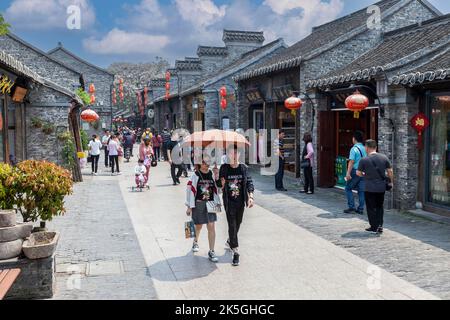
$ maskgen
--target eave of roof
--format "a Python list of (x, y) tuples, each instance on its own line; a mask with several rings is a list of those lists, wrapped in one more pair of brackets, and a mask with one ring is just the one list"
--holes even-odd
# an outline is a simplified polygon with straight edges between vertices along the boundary
[(115, 75), (107, 70), (97, 66), (85, 60), (71, 52), (65, 48), (61, 45), (49, 51), (47, 54), (50, 55), (60, 50), (73, 58), (78, 61), (89, 66), (90, 67), (114, 77)]
[(0, 63), (4, 65), (8, 68), (12, 70), (14, 72), (22, 76), (24, 76), (34, 81), (42, 84), (44, 82), (43, 81), (42, 77), (18, 60), (3, 51), (0, 51)]

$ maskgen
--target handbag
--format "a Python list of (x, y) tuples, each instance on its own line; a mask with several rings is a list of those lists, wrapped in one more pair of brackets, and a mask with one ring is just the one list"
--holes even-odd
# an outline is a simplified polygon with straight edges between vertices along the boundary
[(303, 169), (311, 167), (311, 163), (309, 159), (304, 159), (306, 160), (302, 160), (300, 164), (300, 167)]
[(150, 164), (152, 168), (153, 167), (157, 167), (158, 163), (158, 162), (153, 156)]
[(188, 239), (195, 238), (196, 234), (194, 222), (191, 220), (186, 222), (185, 223), (184, 227), (185, 231), (185, 235), (186, 239)]
[(215, 201), (207, 201), (206, 205), (207, 207), (207, 212), (210, 213), (220, 213), (222, 212), (221, 203), (219, 203)]
[(385, 177), (387, 176), (381, 172), (381, 171), (373, 160), (373, 159), (369, 157), (369, 159), (379, 175), (385, 182), (386, 187), (386, 191), (391, 191), (392, 189), (391, 181), (389, 177)]

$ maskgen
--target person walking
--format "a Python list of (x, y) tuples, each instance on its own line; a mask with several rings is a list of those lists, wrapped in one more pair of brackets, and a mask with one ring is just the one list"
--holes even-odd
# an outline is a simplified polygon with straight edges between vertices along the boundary
[(102, 144), (98, 138), (97, 135), (94, 134), (91, 141), (89, 142), (88, 146), (92, 161), (92, 175), (97, 175), (98, 171), (98, 164), (101, 152)]
[(167, 128), (164, 128), (164, 129), (161, 135), (162, 139), (162, 149), (164, 160), (165, 161), (169, 161), (168, 152), (168, 148), (171, 143), (171, 136)]
[(304, 190), (300, 191), (300, 193), (305, 193), (309, 195), (314, 194), (314, 179), (313, 175), (314, 155), (314, 149), (312, 141), (312, 137), (311, 133), (304, 133), (303, 141), (305, 144), (302, 154), (302, 158), (301, 167), (303, 168), (304, 178), (305, 179), (304, 184)]
[(147, 138), (146, 137), (140, 145), (139, 150), (139, 158), (143, 163), (146, 168), (145, 179), (146, 177), (146, 186), (148, 186), (149, 176), (151, 165), (152, 157), (154, 156), (154, 152), (152, 147), (151, 140)]
[(357, 175), (365, 178), (365, 199), (370, 227), (366, 231), (379, 234), (383, 234), (384, 214), (384, 204), (385, 192), (393, 188), (394, 173), (390, 162), (386, 155), (377, 152), (377, 143), (373, 140), (367, 140), (365, 146), (368, 156), (360, 160)]
[[(238, 266), (240, 263), (238, 235), (243, 219), (244, 213), (246, 207), (251, 208), (254, 206), (254, 188), (253, 181), (248, 172), (247, 166), (239, 162), (240, 156), (240, 152), (236, 145), (228, 149), (229, 163), (221, 166), (217, 182), (217, 186), (223, 190), (223, 201), (228, 223), (228, 233), (229, 237), (227, 244), (233, 252), (232, 266)], [(214, 174), (217, 175), (218, 169), (214, 169)]]
[(106, 168), (108, 168), (110, 166), (109, 162), (109, 158), (108, 143), (111, 136), (110, 131), (106, 129), (102, 138), (102, 144), (104, 152), (104, 158), (105, 156), (104, 163)]
[(274, 140), (274, 155), (278, 157), (279, 161), (278, 170), (275, 176), (275, 184), (276, 190), (286, 192), (287, 190), (285, 189), (283, 184), (284, 174), (285, 158), (284, 143), (283, 141), (285, 136), (285, 132), (283, 130), (279, 130), (278, 138)]
[(171, 175), (173, 182), (173, 186), (181, 184), (180, 179), (183, 172), (183, 167), (182, 160), (183, 162), (182, 153), (182, 149), (178, 139), (179, 139), (178, 134), (174, 133), (171, 139), (171, 141), (168, 145), (167, 150), (167, 158), (169, 163), (171, 167)]
[(216, 183), (218, 179), (218, 175), (214, 176), (213, 172), (210, 169), (211, 160), (207, 157), (204, 157), (201, 165), (196, 165), (194, 173), (188, 182), (186, 196), (187, 215), (192, 217), (192, 219), (195, 225), (196, 233), (192, 248), (194, 253), (199, 252), (200, 249), (198, 243), (200, 234), (203, 227), (205, 224), (207, 226), (209, 245), (208, 259), (216, 264), (218, 260), (215, 251), (215, 243), (216, 237), (215, 224), (217, 221), (217, 213), (213, 212), (208, 212), (208, 202), (212, 202), (216, 204), (221, 204)]
[[(363, 144), (363, 133), (360, 131), (355, 131), (353, 135), (353, 142), (354, 146), (351, 148), (350, 152), (348, 165), (346, 177), (346, 186), (345, 190), (347, 198), (348, 208), (343, 212), (349, 214), (356, 213), (362, 215), (364, 214), (365, 199), (364, 188), (364, 177), (359, 177), (356, 173), (359, 166), (360, 160), (366, 157), (367, 155), (365, 148)], [(354, 198), (353, 190), (357, 190), (358, 194), (359, 201), (359, 205), (356, 210)]]
[(108, 149), (109, 153), (110, 163), (112, 170), (112, 175), (116, 174), (115, 173), (115, 168), (118, 174), (120, 174), (119, 161), (119, 155), (121, 147), (117, 137), (118, 136), (112, 135), (108, 143)]
[(161, 135), (157, 132), (156, 131), (152, 138), (152, 143), (155, 156), (157, 161), (160, 161), (161, 159), (161, 149), (162, 139)]

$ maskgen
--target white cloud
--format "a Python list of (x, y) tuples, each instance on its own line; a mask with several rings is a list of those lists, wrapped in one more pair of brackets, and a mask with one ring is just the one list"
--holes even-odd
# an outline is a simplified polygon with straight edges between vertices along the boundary
[(176, 4), (178, 12), (184, 20), (189, 22), (193, 24), (196, 28), (204, 28), (209, 26), (221, 20), (226, 14), (226, 10), (227, 6), (223, 5), (219, 7), (211, 0), (176, 0)]
[(107, 55), (145, 54), (155, 54), (160, 53), (162, 49), (166, 47), (170, 42), (168, 36), (155, 35), (151, 35), (143, 33), (136, 33), (128, 32), (115, 28), (103, 38), (99, 40), (94, 38), (88, 38), (83, 41), (83, 45), (85, 49), (92, 53)]
[(167, 17), (165, 17), (162, 11), (158, 0), (142, 0), (139, 4), (131, 6), (125, 5), (125, 10), (129, 12), (129, 16), (124, 19), (120, 19), (121, 24), (128, 24), (132, 26), (141, 30), (161, 29), (167, 27), (168, 21)]
[(13, 0), (9, 7), (5, 10), (5, 19), (12, 25), (13, 29), (30, 29), (34, 30), (53, 29), (55, 28), (60, 29), (66, 28), (67, 26), (66, 22), (69, 16), (67, 13), (67, 8), (72, 5), (78, 5), (81, 10), (81, 29), (87, 28), (93, 25), (96, 19), (94, 7), (91, 5), (90, 0)]

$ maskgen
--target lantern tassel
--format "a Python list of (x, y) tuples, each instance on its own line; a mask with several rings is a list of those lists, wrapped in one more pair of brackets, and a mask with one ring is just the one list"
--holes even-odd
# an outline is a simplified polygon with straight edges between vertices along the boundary
[(354, 112), (354, 117), (355, 119), (359, 119), (360, 117), (360, 112)]
[(291, 110), (291, 114), (295, 117), (296, 116), (297, 112), (296, 110)]

